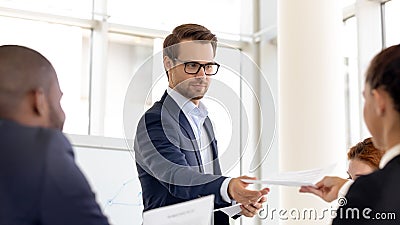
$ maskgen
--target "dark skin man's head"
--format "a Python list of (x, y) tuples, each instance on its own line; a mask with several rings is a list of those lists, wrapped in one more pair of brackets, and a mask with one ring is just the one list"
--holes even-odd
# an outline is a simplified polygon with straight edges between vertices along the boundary
[(29, 126), (36, 126), (48, 128), (52, 128), (62, 130), (65, 118), (65, 115), (61, 107), (60, 102), (62, 95), (55, 70), (49, 61), (41, 54), (31, 49), (25, 47), (12, 45), (0, 46), (0, 118), (5, 119), (12, 120), (21, 124)]

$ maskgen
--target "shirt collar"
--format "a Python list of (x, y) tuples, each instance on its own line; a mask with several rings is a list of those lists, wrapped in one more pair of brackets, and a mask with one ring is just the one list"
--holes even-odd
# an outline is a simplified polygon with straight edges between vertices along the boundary
[(392, 159), (399, 155), (400, 155), (400, 144), (398, 144), (396, 145), (390, 149), (386, 151), (386, 152), (382, 157), (379, 166), (381, 169), (385, 167)]
[(203, 118), (203, 121), (208, 115), (208, 111), (206, 106), (200, 101), (199, 100), (199, 105), (197, 106), (191, 101), (187, 98), (180, 94), (180, 93), (169, 87), (167, 87), (167, 92), (171, 97), (178, 105), (186, 115), (189, 115), (198, 117)]

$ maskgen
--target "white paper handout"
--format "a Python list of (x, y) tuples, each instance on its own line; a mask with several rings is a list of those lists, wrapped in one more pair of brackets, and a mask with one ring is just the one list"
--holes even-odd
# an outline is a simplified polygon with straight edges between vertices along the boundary
[(215, 208), (214, 212), (218, 211), (222, 211), (223, 212), (230, 217), (232, 217), (237, 214), (241, 212), (241, 210), (240, 205), (242, 204), (236, 204), (234, 205), (222, 208), (216, 209)]
[(143, 225), (186, 225), (190, 224), (197, 225), (210, 225), (212, 222), (212, 216), (214, 204), (214, 195), (210, 195), (208, 196), (184, 202), (151, 210), (147, 211), (143, 213)]
[(293, 171), (280, 173), (276, 175), (270, 176), (267, 179), (259, 180), (242, 179), (243, 182), (254, 184), (264, 184), (275, 185), (290, 186), (294, 186), (298, 187), (301, 186), (313, 186), (325, 176), (332, 172), (336, 166), (336, 163), (325, 168), (309, 170), (297, 171)]
[[(222, 211), (223, 212), (230, 217), (232, 217), (240, 213), (242, 209), (241, 208), (240, 206), (243, 204), (238, 203), (236, 204), (235, 204), (231, 206), (226, 207), (217, 209), (214, 210), (214, 212), (218, 211)], [(258, 202), (263, 198), (261, 197), (256, 201)]]

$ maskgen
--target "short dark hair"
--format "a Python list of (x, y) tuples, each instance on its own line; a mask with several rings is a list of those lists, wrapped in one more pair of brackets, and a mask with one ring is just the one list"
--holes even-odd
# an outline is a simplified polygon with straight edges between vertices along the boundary
[(15, 113), (16, 108), (26, 94), (39, 88), (43, 89), (46, 95), (49, 95), (52, 78), (56, 76), (56, 72), (50, 62), (40, 53), (32, 49), (23, 46), (13, 45), (4, 45), (0, 47), (0, 117), (9, 117)]
[(385, 49), (375, 56), (371, 62), (366, 74), (366, 83), (370, 84), (371, 90), (381, 87), (389, 94), (393, 101), (395, 110), (400, 113), (400, 45), (395, 45)]
[(384, 152), (379, 150), (380, 149), (375, 148), (371, 139), (372, 138), (367, 138), (361, 142), (357, 143), (355, 146), (351, 147), (347, 155), (349, 160), (357, 159), (366, 163), (370, 166), (375, 170), (379, 169), (379, 164)]
[(215, 57), (216, 51), (217, 39), (216, 35), (212, 33), (209, 29), (201, 25), (195, 24), (184, 24), (176, 27), (165, 39), (163, 45), (163, 57), (167, 56), (171, 59), (175, 59), (178, 55), (178, 46), (174, 47), (174, 46), (184, 40), (191, 40), (210, 41), (213, 48), (214, 55)]

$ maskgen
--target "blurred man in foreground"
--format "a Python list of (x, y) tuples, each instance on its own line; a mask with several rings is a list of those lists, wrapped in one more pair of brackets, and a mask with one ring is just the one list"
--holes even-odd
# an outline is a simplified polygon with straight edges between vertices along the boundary
[(15, 224), (36, 225), (40, 224), (75, 225), (79, 224), (86, 225), (107, 225), (108, 221), (101, 211), (87, 181), (75, 163), (71, 145), (61, 132), (65, 118), (60, 102), (62, 95), (55, 70), (49, 61), (39, 53), (26, 47), (9, 45), (0, 47), (0, 140), (1, 144), (0, 157), (0, 224), (8, 225)]

